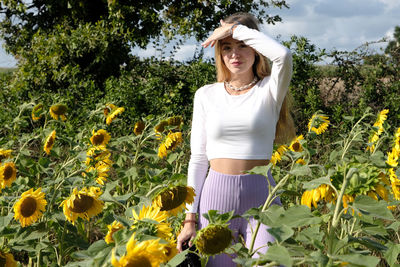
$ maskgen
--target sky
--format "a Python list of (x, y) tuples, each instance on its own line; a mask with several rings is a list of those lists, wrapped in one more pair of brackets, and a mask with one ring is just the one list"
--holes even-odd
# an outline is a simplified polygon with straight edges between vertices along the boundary
[[(364, 43), (377, 41), (385, 37), (392, 37), (396, 25), (400, 26), (400, 0), (287, 0), (290, 9), (269, 9), (270, 15), (280, 15), (283, 21), (272, 25), (262, 25), (261, 29), (263, 32), (281, 40), (289, 40), (291, 35), (303, 36), (307, 38), (311, 44), (315, 44), (319, 49), (325, 49), (329, 51), (335, 49), (345, 51), (352, 51)], [(180, 49), (173, 57), (177, 60), (184, 61), (192, 58), (197, 50), (197, 53), (201, 48), (200, 44), (193, 39), (188, 39)], [(0, 51), (0, 67), (12, 67), (16, 66), (16, 61), (1, 48)], [(133, 49), (133, 53), (142, 56), (140, 57), (160, 56), (160, 53), (150, 45), (147, 49)], [(209, 48), (204, 51), (205, 57), (214, 57), (214, 50)], [(374, 45), (378, 52), (380, 46), (386, 46), (386, 43), (379, 45)]]

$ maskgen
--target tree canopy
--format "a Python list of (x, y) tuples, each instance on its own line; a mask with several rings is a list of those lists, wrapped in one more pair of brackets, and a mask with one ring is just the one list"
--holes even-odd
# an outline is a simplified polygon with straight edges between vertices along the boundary
[(49, 34), (59, 25), (68, 28), (76, 28), (83, 24), (90, 23), (94, 24), (102, 21), (104, 26), (108, 29), (113, 29), (124, 37), (123, 41), (128, 42), (133, 46), (145, 47), (149, 42), (162, 36), (171, 39), (179, 35), (180, 37), (194, 36), (199, 40), (204, 38), (208, 32), (218, 25), (220, 19), (235, 12), (251, 12), (257, 16), (261, 22), (273, 23), (282, 19), (278, 16), (266, 15), (267, 7), (288, 7), (285, 0), (276, 1), (272, 0), (263, 1), (243, 0), (238, 1), (220, 0), (189, 1), (173, 0), (61, 0), (34, 0), (30, 1), (16, 0), (2, 0), (0, 8), (3, 18), (0, 24), (1, 37), (5, 40), (7, 50), (13, 54), (18, 55), (18, 51), (29, 47), (34, 36), (37, 32)]

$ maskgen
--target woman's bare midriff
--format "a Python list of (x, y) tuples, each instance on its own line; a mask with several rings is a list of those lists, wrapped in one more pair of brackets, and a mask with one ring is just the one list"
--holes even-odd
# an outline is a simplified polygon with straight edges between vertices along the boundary
[(216, 158), (218, 159), (214, 159), (210, 160), (210, 166), (213, 170), (221, 173), (235, 175), (242, 174), (246, 171), (250, 170), (255, 167), (258, 166), (263, 166), (268, 165), (269, 161), (270, 160), (262, 159), (252, 160), (238, 159), (220, 158)]

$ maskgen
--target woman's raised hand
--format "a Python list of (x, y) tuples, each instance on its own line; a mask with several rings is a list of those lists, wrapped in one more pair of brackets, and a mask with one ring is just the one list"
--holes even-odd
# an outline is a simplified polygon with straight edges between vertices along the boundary
[(219, 40), (220, 40), (229, 36), (232, 34), (232, 29), (231, 29), (234, 24), (227, 24), (222, 20), (220, 21), (221, 25), (221, 26), (214, 30), (214, 31), (201, 45), (205, 48), (209, 46), (210, 44), (212, 48), (213, 47), (218, 39)]

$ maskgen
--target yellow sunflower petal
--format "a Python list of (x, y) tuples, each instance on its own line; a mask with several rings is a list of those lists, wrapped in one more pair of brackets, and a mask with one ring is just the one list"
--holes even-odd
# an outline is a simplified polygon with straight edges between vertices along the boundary
[(22, 227), (28, 226), (36, 222), (42, 215), (48, 202), (45, 199), (45, 193), (42, 192), (40, 188), (34, 191), (32, 188), (25, 192), (24, 192), (14, 206), (14, 214), (15, 212), (14, 218), (19, 221)]

